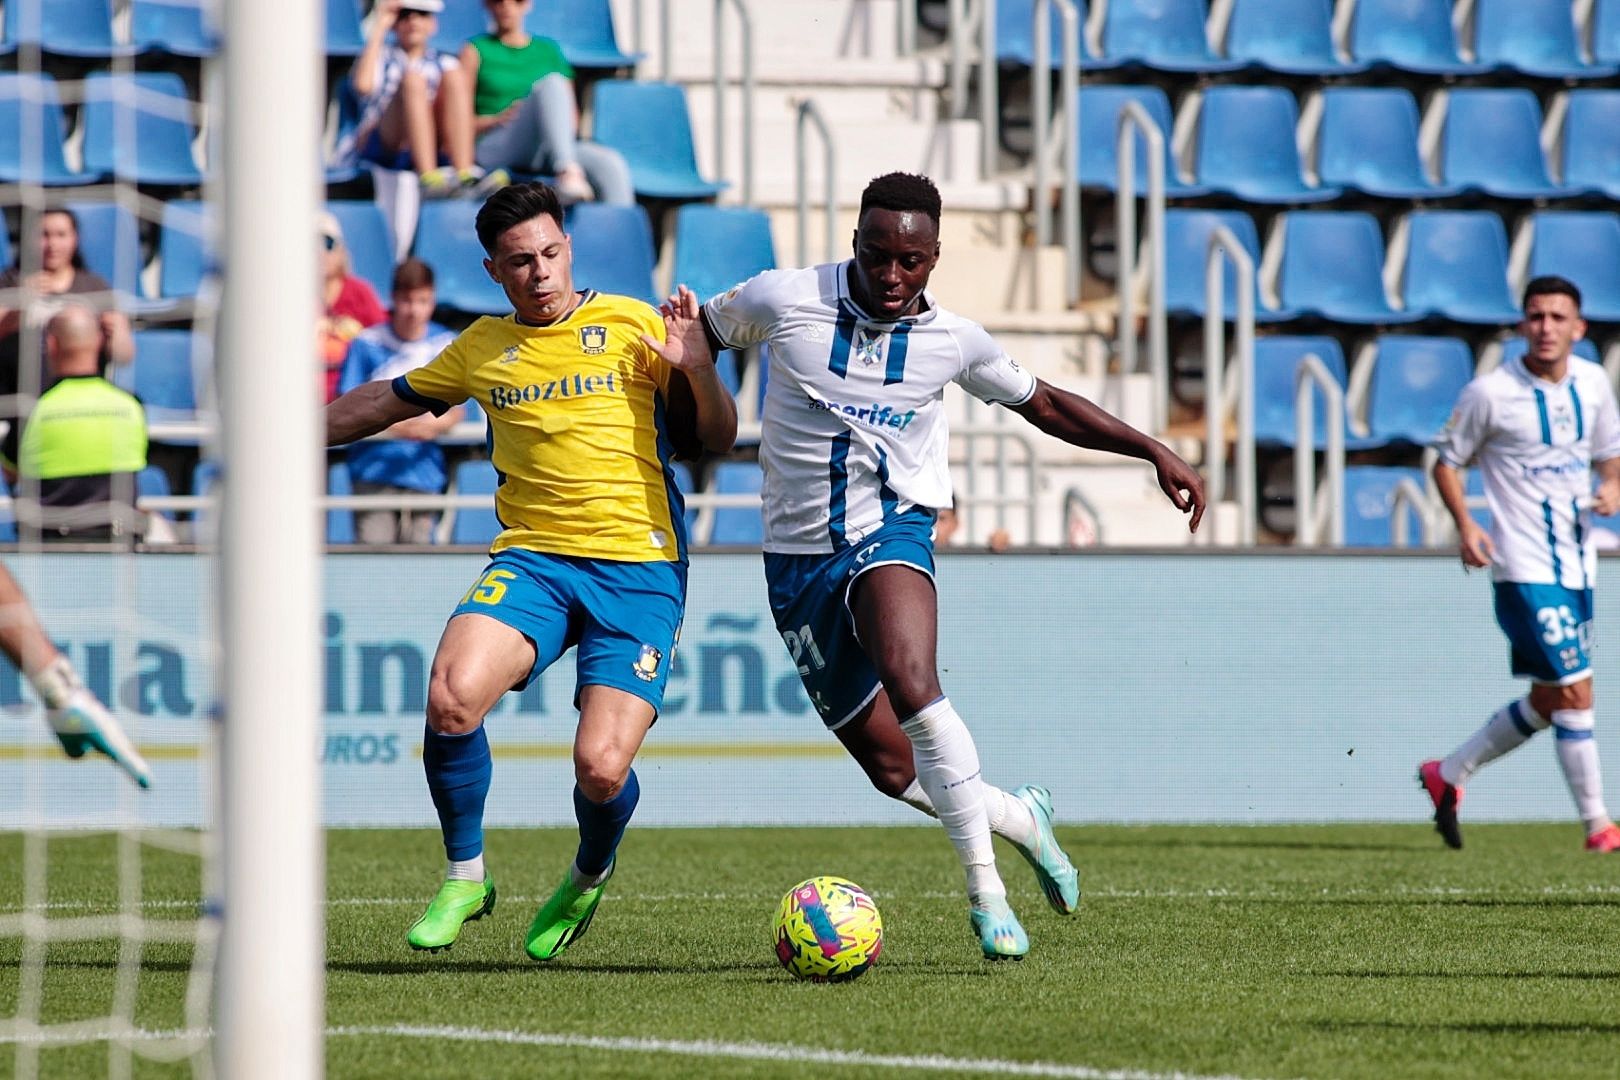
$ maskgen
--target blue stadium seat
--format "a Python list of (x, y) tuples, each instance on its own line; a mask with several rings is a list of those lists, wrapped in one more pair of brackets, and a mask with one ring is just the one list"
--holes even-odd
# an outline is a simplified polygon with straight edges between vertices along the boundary
[(573, 248), (573, 278), (576, 288), (591, 288), (601, 292), (629, 296), (656, 305), (659, 299), (653, 277), (656, 255), (650, 221), (645, 209), (639, 205), (623, 206), (586, 202), (569, 207), (565, 222)]
[[(709, 542), (716, 545), (740, 545), (758, 547), (763, 543), (763, 520), (761, 507), (757, 504), (748, 508), (719, 508), (715, 510), (713, 527)], [(710, 474), (706, 490), (721, 494), (759, 494), (762, 482), (762, 472), (760, 466), (752, 462), (719, 462)]]
[(350, 253), (353, 271), (373, 287), (386, 306), (390, 306), (394, 265), (395, 240), (392, 227), (377, 204), (369, 200), (330, 200), (324, 206), (337, 218), (344, 235), (344, 242)]
[(361, 21), (358, 0), (325, 0), (325, 52), (330, 57), (356, 57), (363, 50), (365, 39)]
[[(149, 423), (188, 422), (197, 420), (197, 362), (193, 356), (199, 339), (186, 329), (143, 329), (133, 332), (135, 355), (132, 364), (115, 369), (115, 379), (143, 402)], [(172, 445), (196, 445), (196, 438), (162, 440)]]
[(220, 45), (217, 35), (211, 30), (203, 16), (203, 6), (196, 0), (133, 0), (131, 19), (131, 40), (138, 51), (196, 58), (213, 56), (219, 51)]
[(533, 5), (525, 23), (530, 33), (552, 38), (558, 42), (570, 64), (578, 68), (611, 68), (632, 67), (640, 58), (640, 54), (625, 54), (618, 47), (610, 0), (549, 0)]
[(88, 267), (108, 280), (115, 290), (132, 299), (140, 296), (139, 277), (142, 267), (139, 227), (134, 215), (125, 207), (116, 203), (75, 202), (65, 204), (78, 220), (81, 256)]
[[(1346, 362), (1338, 340), (1329, 336), (1269, 336), (1256, 338), (1254, 359), (1255, 381), (1254, 415), (1256, 443), (1261, 446), (1293, 448), (1297, 443), (1296, 378), (1300, 364), (1306, 356), (1315, 355), (1325, 364), (1344, 390), (1347, 380)], [(1314, 444), (1319, 450), (1326, 447), (1328, 420), (1326, 399), (1320, 388), (1313, 387)], [(1346, 438), (1350, 438), (1346, 414)]]
[[(1500, 362), (1505, 364), (1513, 360), (1522, 359), (1528, 348), (1528, 342), (1522, 337), (1516, 335), (1504, 339), (1501, 344)], [(1599, 364), (1601, 360), (1595, 343), (1588, 339), (1580, 339), (1575, 342), (1572, 348), (1572, 355)]]
[(1386, 297), (1383, 282), (1384, 244), (1377, 220), (1371, 214), (1342, 211), (1293, 212), (1283, 215), (1282, 225), (1284, 242), (1278, 287), (1280, 302), (1286, 307), (1336, 321), (1363, 324), (1388, 324), (1414, 321), (1422, 315), (1392, 309)]
[[(1203, 317), (1206, 312), (1205, 295), (1205, 267), (1210, 238), (1218, 226), (1226, 226), (1252, 258), (1258, 275), (1260, 260), (1258, 236), (1253, 219), (1245, 211), (1172, 208), (1166, 210), (1166, 310), (1174, 315)], [(1236, 275), (1227, 262), (1224, 271), (1223, 309), (1226, 320), (1234, 319), (1236, 308)], [(1274, 321), (1293, 317), (1293, 313), (1264, 307), (1257, 289), (1254, 306), (1256, 321)]]
[[(1120, 116), (1128, 103), (1135, 102), (1145, 110), (1164, 136), (1164, 167), (1167, 195), (1190, 196), (1205, 193), (1203, 188), (1185, 183), (1180, 179), (1170, 151), (1173, 121), (1169, 99), (1160, 87), (1146, 85), (1088, 84), (1079, 96), (1079, 171), (1081, 187), (1115, 192), (1118, 181), (1117, 142)], [(1135, 178), (1138, 195), (1147, 193), (1147, 140), (1133, 134), (1135, 149)]]
[(1598, 0), (1590, 17), (1592, 30), (1591, 37), (1593, 57), (1598, 63), (1612, 65), (1620, 64), (1620, 0)]
[(1322, 182), (1383, 198), (1410, 199), (1433, 198), (1456, 194), (1456, 188), (1431, 181), (1425, 170), (1419, 154), (1419, 110), (1410, 92), (1402, 88), (1362, 87), (1328, 87), (1322, 92), (1323, 110), (1317, 145), (1317, 170)]
[(1370, 439), (1379, 444), (1429, 445), (1447, 423), (1461, 390), (1474, 376), (1474, 354), (1465, 342), (1457, 338), (1386, 335), (1379, 337), (1369, 393), (1368, 426)]
[(8, 48), (27, 43), (36, 44), (46, 52), (64, 56), (102, 59), (127, 54), (129, 50), (116, 44), (112, 26), (112, 5), (110, 0), (10, 0), (5, 4), (3, 36)]
[[(1030, 68), (1034, 63), (1034, 0), (998, 0), (996, 11), (996, 41), (997, 59), (1002, 63)], [(1085, 0), (1074, 0), (1078, 18), (1078, 36), (1080, 63), (1083, 70), (1100, 70), (1118, 66), (1116, 61), (1101, 59), (1092, 54), (1084, 32), (1089, 13)], [(1062, 20), (1056, 4), (1048, 4), (1049, 65), (1056, 70), (1062, 65)]]
[[(450, 543), (460, 545), (473, 545), (488, 546), (503, 529), (492, 505), (489, 509), (463, 506), (455, 509), (451, 527)], [(460, 462), (455, 468), (453, 478), (453, 490), (459, 494), (487, 494), (492, 496), (499, 485), (499, 477), (494, 467), (487, 459)]]
[[(354, 544), (357, 540), (354, 510), (334, 507), (326, 510), (326, 543), (334, 545), (343, 544)], [(329, 495), (353, 495), (353, 488), (351, 473), (346, 463), (336, 462), (328, 465), (326, 490)]]
[(720, 207), (692, 202), (677, 210), (675, 226), (673, 283), (687, 285), (702, 302), (761, 272), (777, 266), (769, 215), (763, 211), (744, 207)]
[(1612, 66), (1588, 64), (1582, 57), (1571, 3), (1567, 0), (1477, 0), (1474, 7), (1475, 55), (1480, 62), (1537, 77), (1557, 79), (1574, 79), (1612, 76), (1617, 70)]
[(1575, 90), (1567, 96), (1568, 107), (1563, 126), (1563, 186), (1567, 191), (1600, 194), (1610, 199), (1620, 199), (1620, 90)]
[(1620, 244), (1620, 216), (1609, 212), (1540, 212), (1532, 216), (1533, 238), (1528, 277), (1555, 274), (1568, 278), (1579, 287), (1583, 295), (1582, 310), (1588, 321), (1620, 322)]
[(1442, 172), (1445, 183), (1508, 199), (1552, 198), (1565, 193), (1551, 180), (1539, 140), (1543, 113), (1534, 92), (1523, 88), (1469, 88), (1450, 91), (1442, 140)]
[(1280, 74), (1319, 77), (1350, 74), (1363, 70), (1366, 65), (1341, 59), (1336, 52), (1332, 32), (1333, 8), (1331, 0), (1234, 0), (1223, 51), (1229, 60), (1247, 62)]
[(197, 200), (170, 200), (164, 204), (158, 247), (159, 261), (159, 297), (169, 299), (190, 297), (196, 295), (205, 274), (218, 270), (209, 251), (210, 232), (205, 215), (206, 204)]
[[(1422, 470), (1411, 467), (1363, 465), (1345, 469), (1345, 544), (1350, 547), (1390, 547), (1393, 543), (1393, 492), (1401, 480), (1410, 479), (1422, 490), (1425, 482)], [(1415, 545), (1422, 541), (1421, 527), (1416, 511), (1407, 509), (1407, 543)]]
[(434, 267), (438, 304), (472, 314), (505, 314), (512, 310), (501, 288), (489, 278), (482, 265), (485, 254), (477, 240), (473, 225), (480, 204), (472, 199), (428, 200), (422, 204), (415, 240), (414, 254)]
[(5, 228), (0, 228), (0, 268), (10, 267), (14, 265), (16, 261), (9, 238), (9, 234)]
[(1517, 323), (1521, 312), (1510, 291), (1508, 271), (1509, 243), (1501, 218), (1493, 211), (1416, 211), (1408, 216), (1408, 246), (1402, 282), (1406, 311), (1441, 316), (1452, 321), (1488, 325)]
[(1453, 0), (1357, 0), (1350, 29), (1349, 50), (1358, 62), (1379, 67), (1390, 67), (1417, 74), (1435, 76), (1478, 74), (1488, 67), (1463, 60), (1452, 20)]
[(1204, 186), (1251, 202), (1293, 204), (1335, 199), (1342, 193), (1334, 186), (1311, 187), (1303, 178), (1296, 140), (1298, 113), (1294, 95), (1284, 88), (1269, 86), (1211, 86), (1204, 92), (1196, 140), (1196, 181)]
[[(203, 459), (193, 467), (190, 494), (199, 497), (217, 494), (217, 488), (223, 480), (223, 464), (217, 460)], [(216, 526), (215, 515), (217, 507), (210, 509), (200, 509), (193, 512), (192, 527), (194, 542), (202, 543), (211, 538)]]
[(0, 73), (0, 182), (40, 184), (58, 186), (84, 183), (91, 179), (69, 170), (64, 159), (63, 142), (67, 129), (56, 83), (50, 76)]
[[(168, 497), (173, 493), (166, 471), (159, 466), (148, 465), (136, 474), (136, 489), (137, 499), (147, 496)], [(172, 511), (164, 510), (158, 512), (165, 518), (172, 520), (174, 516)]]
[(1102, 52), (1104, 59), (1178, 73), (1211, 73), (1235, 71), (1247, 66), (1246, 62), (1221, 59), (1210, 49), (1206, 28), (1207, 6), (1204, 0), (1108, 0), (1102, 31)]
[(726, 188), (726, 184), (706, 181), (698, 171), (686, 96), (683, 87), (670, 83), (603, 80), (594, 88), (594, 141), (619, 151), (629, 165), (637, 195), (678, 200), (708, 199)]
[[(13, 510), (9, 506), (0, 508), (0, 543), (15, 543), (19, 539), (16, 521)], [(0, 473), (0, 495), (9, 498), (14, 494), (8, 481)]]
[(139, 72), (131, 74), (91, 74), (86, 87), (84, 160), (87, 174), (97, 177), (121, 176), (145, 184), (177, 186), (199, 186), (203, 178), (192, 154), (193, 131), (191, 108), (181, 76), (170, 72)]
[(489, 30), (491, 21), (481, 0), (445, 0), (443, 11), (436, 15), (437, 27), (430, 44), (444, 52), (459, 56), (463, 45), (471, 38)]

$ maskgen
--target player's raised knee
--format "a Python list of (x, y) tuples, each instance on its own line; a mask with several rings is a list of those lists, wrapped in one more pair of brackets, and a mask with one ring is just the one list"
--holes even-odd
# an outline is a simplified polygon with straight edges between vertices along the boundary
[(625, 785), (630, 769), (630, 758), (609, 753), (593, 754), (576, 754), (575, 763), (576, 782), (586, 797), (594, 802), (605, 802), (616, 796)]
[(487, 709), (475, 680), (452, 671), (446, 672), (435, 672), (430, 680), (428, 691), (427, 710), (427, 725), (439, 735), (460, 735), (470, 733), (479, 726)]

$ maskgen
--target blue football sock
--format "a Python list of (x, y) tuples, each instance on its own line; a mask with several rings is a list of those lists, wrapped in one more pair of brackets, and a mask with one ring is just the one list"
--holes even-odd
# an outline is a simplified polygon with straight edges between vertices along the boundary
[(576, 854), (575, 867), (582, 876), (591, 877), (599, 876), (610, 864), (625, 828), (633, 813), (639, 799), (639, 782), (632, 768), (619, 794), (602, 803), (595, 803), (588, 799), (576, 784), (573, 796), (581, 840)]
[(482, 822), (486, 796), (490, 786), (492, 762), (487, 735), (482, 726), (469, 734), (452, 736), (439, 734), (429, 729), (424, 734), (423, 763), (432, 799), (438, 813), (447, 856), (452, 861), (469, 860), (481, 854), (483, 849)]

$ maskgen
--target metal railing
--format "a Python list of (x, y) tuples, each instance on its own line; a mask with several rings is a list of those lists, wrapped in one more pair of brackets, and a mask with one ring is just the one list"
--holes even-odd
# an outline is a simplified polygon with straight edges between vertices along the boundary
[(1117, 354), (1122, 372), (1130, 373), (1138, 370), (1135, 287), (1137, 243), (1137, 226), (1134, 140), (1138, 135), (1146, 142), (1148, 170), (1147, 212), (1149, 241), (1148, 262), (1148, 366), (1152, 381), (1152, 418), (1155, 432), (1163, 432), (1168, 420), (1169, 378), (1166, 307), (1164, 134), (1140, 102), (1126, 102), (1119, 118), (1117, 144), (1116, 224), (1118, 257), (1117, 292), (1119, 304)]
[[(1236, 483), (1240, 511), (1239, 542), (1244, 545), (1255, 544), (1258, 518), (1253, 390), (1255, 266), (1252, 257), (1227, 227), (1219, 226), (1211, 234), (1205, 265), (1206, 309), (1204, 324), (1204, 352), (1206, 399), (1206, 492), (1209, 505), (1217, 505), (1225, 498), (1226, 430), (1227, 415), (1235, 408), (1237, 414)], [(1237, 276), (1237, 309), (1234, 330), (1235, 362), (1229, 372), (1226, 366), (1223, 261), (1230, 261)], [(1212, 528), (1209, 542), (1215, 542)]]
[[(970, 421), (950, 424), (952, 440), (960, 440), (965, 466), (965, 481), (958, 496), (959, 514), (964, 530), (970, 535), (976, 534), (977, 515), (982, 508), (989, 507), (994, 511), (996, 527), (1006, 527), (1009, 509), (1021, 511), (1025, 519), (1025, 543), (1035, 543), (1039, 468), (1035, 444), (1029, 432), (1008, 426), (1003, 422)], [(986, 439), (992, 444), (994, 456), (989, 463), (995, 471), (994, 490), (982, 492), (978, 482), (979, 450)], [(1024, 474), (1024, 494), (1007, 494), (1011, 489), (1009, 482), (1015, 469)], [(1022, 461), (1015, 463), (1009, 460), (1008, 446), (1017, 446), (1022, 452)], [(1005, 421), (1006, 416), (998, 416), (998, 420)]]
[[(1055, 146), (1061, 150), (1058, 172), (1061, 206), (1061, 241), (1065, 254), (1065, 300), (1072, 306), (1080, 300), (1081, 258), (1078, 174), (1078, 90), (1080, 22), (1074, 0), (1034, 0), (1033, 15), (1034, 66), (1031, 75), (1031, 124), (1033, 140), (1035, 243), (1043, 247), (1052, 242), (1052, 215), (1049, 171)], [(1059, 87), (1060, 107), (1058, 119), (1051, 116), (1050, 89), (1051, 54), (1049, 8), (1054, 2), (1059, 10), (1063, 36)], [(986, 54), (980, 73), (982, 81), (995, 81), (995, 59), (992, 48)], [(996, 116), (985, 115), (986, 143), (994, 147), (998, 139)], [(993, 175), (993, 163), (987, 159), (985, 175)], [(1059, 135), (1052, 135), (1053, 122), (1061, 122)]]
[(837, 236), (836, 167), (836, 147), (825, 118), (812, 99), (800, 101), (797, 111), (795, 139), (795, 188), (797, 200), (797, 261), (800, 266), (811, 265), (808, 249), (809, 188), (806, 144), (808, 127), (813, 124), (819, 133), (823, 145), (824, 179), (823, 203), (825, 220), (824, 260), (828, 262), (836, 261)]
[(1409, 478), (1401, 478), (1390, 493), (1391, 535), (1393, 547), (1411, 547), (1406, 510), (1416, 514), (1419, 525), (1421, 545), (1425, 547), (1435, 546), (1438, 541), (1434, 507), (1426, 492), (1414, 481)]
[(969, 78), (973, 67), (968, 55), (968, 43), (975, 40), (979, 47), (978, 107), (981, 120), (981, 172), (986, 177), (996, 174), (998, 164), (999, 120), (998, 81), (996, 75), (995, 0), (948, 0), (951, 119), (961, 119), (967, 116)]
[[(716, 179), (724, 179), (726, 170), (726, 60), (725, 55), (726, 33), (725, 9), (728, 3), (736, 9), (741, 29), (741, 119), (742, 131), (739, 149), (741, 180), (739, 195), (744, 205), (753, 206), (754, 149), (753, 113), (754, 93), (752, 23), (746, 0), (714, 0), (713, 54), (714, 138)], [(667, 26), (667, 2), (665, 12)]]
[[(1294, 453), (1295, 546), (1315, 546), (1324, 543), (1336, 548), (1344, 545), (1344, 504), (1345, 414), (1343, 389), (1319, 356), (1308, 353), (1301, 361), (1295, 376), (1296, 435)], [(1315, 395), (1312, 388), (1320, 389), (1324, 396), (1327, 415), (1327, 441), (1324, 462), (1327, 479), (1327, 498), (1319, 500), (1315, 461)]]

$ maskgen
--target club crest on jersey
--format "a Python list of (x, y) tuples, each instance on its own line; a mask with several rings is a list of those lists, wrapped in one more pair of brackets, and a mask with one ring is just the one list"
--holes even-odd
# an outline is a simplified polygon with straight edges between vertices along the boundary
[(516, 345), (509, 345), (504, 348), (500, 363), (505, 364), (513, 363), (517, 361), (520, 348)]
[(1551, 411), (1551, 424), (1554, 430), (1561, 432), (1566, 432), (1574, 429), (1574, 416), (1571, 407), (1566, 404), (1560, 403), (1554, 405)]
[(590, 325), (580, 328), (580, 338), (582, 351), (588, 355), (596, 355), (606, 352), (607, 328), (600, 325)]
[(877, 364), (881, 358), (882, 344), (882, 336), (862, 329), (858, 331), (855, 344), (857, 357), (864, 365), (871, 366)]
[(633, 669), (636, 676), (643, 681), (650, 682), (657, 678), (663, 655), (660, 650), (649, 644), (642, 644), (637, 660), (633, 663)]

